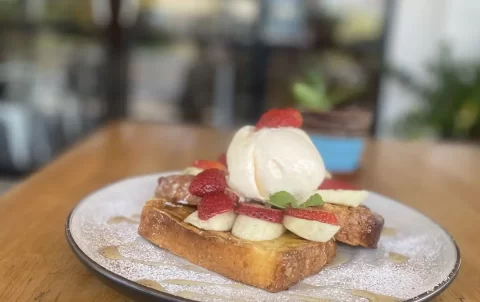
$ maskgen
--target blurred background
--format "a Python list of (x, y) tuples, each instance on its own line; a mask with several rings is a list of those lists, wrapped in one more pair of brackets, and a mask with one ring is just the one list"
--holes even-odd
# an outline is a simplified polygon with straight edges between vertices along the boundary
[[(290, 106), (298, 107), (304, 112), (305, 126), (322, 153), (341, 154), (340, 148), (361, 151), (366, 137), (382, 139), (427, 139), (478, 142), (480, 134), (480, 2), (476, 0), (141, 0), (0, 0), (0, 191), (39, 168), (75, 142), (109, 121), (120, 119), (176, 124), (192, 124), (234, 129), (238, 125), (255, 122), (267, 108)], [(357, 161), (339, 163), (332, 159), (326, 164), (347, 172), (357, 166)]]

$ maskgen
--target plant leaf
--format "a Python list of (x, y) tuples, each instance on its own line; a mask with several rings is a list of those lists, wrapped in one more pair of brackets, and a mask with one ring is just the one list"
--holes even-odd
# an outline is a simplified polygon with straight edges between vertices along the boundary
[(325, 94), (326, 90), (326, 84), (324, 78), (322, 74), (316, 71), (312, 70), (310, 70), (307, 75), (307, 80), (316, 91), (320, 94)]
[(293, 86), (292, 90), (295, 98), (299, 103), (301, 105), (308, 108), (315, 107), (319, 106), (318, 105), (319, 100), (319, 96), (317, 92), (313, 88), (306, 84), (301, 82), (296, 82)]
[(346, 101), (351, 100), (351, 98), (360, 94), (364, 92), (365, 91), (364, 87), (356, 87), (346, 88), (347, 87), (340, 89), (331, 92), (328, 97), (329, 98), (331, 103), (334, 105), (340, 104)]
[(292, 204), (292, 205), (296, 203), (296, 200), (294, 196), (289, 193), (285, 191), (281, 191), (275, 193), (271, 195), (269, 200), (267, 202), (270, 204), (279, 208), (285, 208), (289, 205)]
[(304, 208), (323, 205), (324, 202), (320, 194), (316, 193), (317, 194), (314, 194), (307, 199), (307, 201), (299, 205), (295, 204), (295, 207), (298, 208)]

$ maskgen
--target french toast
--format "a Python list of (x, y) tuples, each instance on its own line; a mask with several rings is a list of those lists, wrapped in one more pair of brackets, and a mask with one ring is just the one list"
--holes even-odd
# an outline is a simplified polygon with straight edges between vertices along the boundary
[[(360, 246), (368, 248), (376, 248), (383, 227), (384, 221), (383, 217), (375, 213), (365, 206), (351, 207), (327, 203), (324, 202), (323, 209), (334, 213), (337, 217), (340, 229), (334, 238), (338, 241), (353, 246)], [(171, 175), (159, 177), (158, 185), (155, 191), (156, 198), (165, 198), (171, 202), (196, 206), (201, 199), (189, 193), (188, 188), (195, 176), (191, 175)]]
[(196, 206), (200, 201), (202, 199), (189, 193), (188, 189), (190, 184), (194, 177), (193, 175), (183, 174), (177, 174), (175, 175), (170, 175), (159, 178), (157, 186), (155, 190), (155, 197), (161, 198), (165, 198), (171, 202)]
[(172, 205), (168, 199), (157, 198), (148, 201), (143, 208), (138, 232), (143, 237), (156, 245), (169, 251), (195, 264), (220, 274), (231, 279), (272, 292), (278, 292), (289, 288), (308, 276), (318, 273), (325, 265), (335, 257), (336, 249), (336, 242), (332, 239), (324, 243), (305, 240), (289, 232), (276, 239), (267, 241), (248, 241), (233, 236), (231, 232), (205, 231), (182, 221), (196, 209), (194, 207), (182, 205)]
[(371, 211), (368, 207), (361, 205), (354, 207), (350, 207), (328, 203), (324, 203), (322, 207), (327, 211), (335, 214), (341, 227), (339, 231), (335, 234), (335, 239), (340, 242), (353, 246), (360, 246), (368, 248), (376, 248), (383, 228), (384, 222), (383, 217), (376, 213)]

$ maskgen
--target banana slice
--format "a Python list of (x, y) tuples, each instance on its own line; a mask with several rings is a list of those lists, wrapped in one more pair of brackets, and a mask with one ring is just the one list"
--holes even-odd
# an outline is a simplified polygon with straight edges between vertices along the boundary
[(191, 175), (195, 176), (205, 170), (203, 169), (191, 166), (188, 166), (183, 172), (183, 174), (187, 175)]
[(238, 215), (232, 229), (232, 234), (237, 237), (242, 239), (254, 241), (260, 241), (271, 240), (275, 239), (279, 237), (286, 231), (285, 227), (281, 224), (267, 221), (256, 218), (251, 217), (244, 215)]
[(337, 233), (340, 228), (340, 226), (333, 225), (317, 221), (304, 219), (286, 215), (284, 217), (284, 226), (290, 231), (303, 238), (311, 241), (322, 242), (326, 242), (330, 240)]
[(198, 216), (198, 211), (195, 211), (186, 218), (185, 218), (184, 222), (188, 223), (197, 227), (204, 230), (223, 231), (230, 231), (232, 228), (236, 219), (237, 215), (232, 211), (225, 212), (214, 216), (212, 218), (205, 220), (201, 220)]
[(366, 200), (368, 196), (368, 192), (364, 190), (345, 190), (342, 189), (338, 190), (319, 190), (315, 191), (312, 195), (318, 193), (322, 198), (324, 202), (335, 204), (343, 205), (345, 206), (356, 207)]

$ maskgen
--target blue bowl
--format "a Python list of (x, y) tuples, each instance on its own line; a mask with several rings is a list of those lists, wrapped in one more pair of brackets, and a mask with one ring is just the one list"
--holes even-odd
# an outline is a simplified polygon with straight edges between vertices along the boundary
[(359, 168), (360, 162), (365, 144), (364, 138), (360, 137), (341, 137), (318, 135), (310, 135), (312, 141), (317, 149), (320, 153), (324, 161), (327, 170), (335, 173), (349, 173), (353, 172)]

